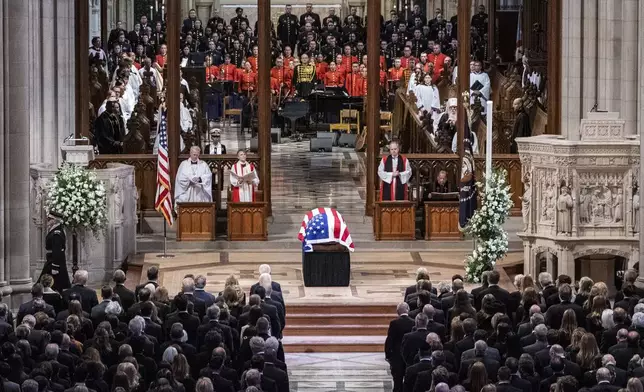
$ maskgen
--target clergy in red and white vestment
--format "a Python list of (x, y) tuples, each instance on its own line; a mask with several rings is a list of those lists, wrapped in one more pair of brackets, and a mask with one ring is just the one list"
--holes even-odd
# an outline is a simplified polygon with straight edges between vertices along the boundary
[(380, 201), (408, 200), (408, 182), (412, 174), (411, 167), (407, 159), (399, 154), (400, 148), (398, 141), (392, 140), (389, 145), (389, 155), (381, 160), (378, 169), (378, 175), (381, 181), (380, 186)]
[(197, 146), (190, 147), (190, 158), (182, 162), (177, 170), (175, 189), (175, 200), (176, 204), (188, 202), (212, 202), (212, 172), (207, 163), (199, 159), (201, 149)]
[(243, 149), (237, 152), (238, 160), (232, 167), (230, 174), (230, 182), (232, 189), (232, 202), (251, 202), (255, 201), (255, 192), (256, 188), (259, 184), (259, 180), (254, 165), (246, 161), (246, 153)]

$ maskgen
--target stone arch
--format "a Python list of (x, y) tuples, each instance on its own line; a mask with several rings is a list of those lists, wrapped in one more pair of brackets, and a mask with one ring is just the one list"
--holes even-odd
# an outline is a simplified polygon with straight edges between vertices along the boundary
[(585, 256), (598, 255), (610, 255), (624, 258), (626, 261), (630, 261), (631, 253), (626, 251), (610, 248), (587, 248), (573, 253), (574, 260)]

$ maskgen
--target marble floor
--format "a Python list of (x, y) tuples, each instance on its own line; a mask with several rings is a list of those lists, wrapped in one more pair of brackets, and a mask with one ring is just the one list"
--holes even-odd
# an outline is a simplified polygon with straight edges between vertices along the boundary
[[(357, 304), (386, 304), (395, 305), (400, 301), (406, 287), (414, 282), (416, 270), (420, 267), (426, 267), (434, 284), (441, 282), (449, 282), (454, 274), (464, 274), (463, 260), (468, 252), (463, 250), (407, 251), (360, 251), (351, 255), (351, 279), (349, 287), (306, 287), (303, 282), (301, 251), (273, 250), (269, 248), (261, 251), (223, 251), (219, 252), (191, 251), (174, 252), (175, 257), (168, 259), (157, 258), (156, 254), (148, 253), (143, 256), (143, 277), (150, 266), (157, 265), (160, 271), (160, 284), (164, 285), (171, 294), (180, 291), (181, 281), (186, 274), (204, 274), (207, 278), (206, 291), (217, 293), (223, 289), (226, 278), (232, 274), (238, 278), (241, 286), (247, 292), (258, 279), (257, 267), (262, 263), (271, 264), (273, 277), (280, 282), (286, 303), (295, 305), (300, 304), (350, 305)], [(512, 252), (506, 258), (505, 264), (522, 262), (523, 252)], [(499, 267), (502, 277), (501, 286), (512, 289), (511, 281), (503, 269)]]
[[(351, 148), (334, 147), (332, 153), (309, 152), (309, 140), (297, 142), (284, 138), (281, 143), (273, 145), (271, 163), (273, 211), (281, 214), (302, 213), (320, 206), (336, 207), (342, 214), (348, 215), (352, 214), (363, 215), (365, 199), (365, 175), (364, 153), (357, 153)], [(242, 133), (235, 126), (222, 131), (222, 143), (226, 145), (227, 150), (231, 152), (250, 147), (250, 134), (246, 132)]]
[(286, 353), (286, 361), (288, 368), (291, 392), (321, 392), (344, 391), (367, 392), (387, 392), (392, 391), (392, 382), (388, 364), (384, 359), (384, 353), (328, 353), (306, 354), (290, 354)]

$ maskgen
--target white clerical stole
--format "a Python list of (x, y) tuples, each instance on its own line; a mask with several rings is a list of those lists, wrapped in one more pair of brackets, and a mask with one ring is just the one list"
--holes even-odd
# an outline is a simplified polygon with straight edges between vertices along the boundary
[(190, 159), (181, 163), (177, 171), (175, 189), (175, 203), (194, 202), (212, 202), (212, 172), (207, 163), (201, 160), (194, 162)]
[(251, 202), (255, 201), (255, 189), (259, 184), (259, 180), (254, 165), (250, 163), (239, 161), (233, 165), (230, 172), (230, 183), (232, 187), (232, 202)]

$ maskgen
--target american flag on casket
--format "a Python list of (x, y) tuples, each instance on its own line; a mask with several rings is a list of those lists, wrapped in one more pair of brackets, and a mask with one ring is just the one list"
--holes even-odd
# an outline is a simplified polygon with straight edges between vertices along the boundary
[(332, 208), (317, 208), (310, 211), (304, 216), (298, 236), (298, 238), (303, 244), (303, 251), (312, 253), (314, 244), (338, 243), (344, 246), (350, 251), (354, 252), (354, 245), (346, 223), (339, 212)]

